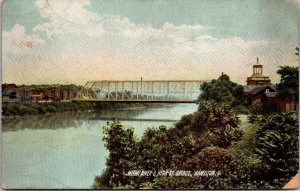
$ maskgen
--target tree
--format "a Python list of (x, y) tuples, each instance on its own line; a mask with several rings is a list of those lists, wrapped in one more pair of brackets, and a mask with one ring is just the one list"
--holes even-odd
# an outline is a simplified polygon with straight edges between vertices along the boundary
[(281, 98), (294, 99), (298, 99), (299, 95), (299, 89), (298, 91), (299, 85), (299, 67), (284, 66), (280, 66), (280, 68), (277, 72), (281, 77), (280, 83), (277, 86), (277, 96)]
[(113, 123), (107, 125), (104, 129), (104, 133), (105, 135), (103, 139), (106, 147), (110, 152), (109, 156), (106, 162), (107, 168), (103, 173), (101, 177), (96, 177), (94, 183), (93, 188), (97, 189), (102, 188), (110, 188), (128, 185), (131, 182), (132, 178), (127, 176), (128, 171), (136, 169), (136, 159), (137, 143), (133, 134), (133, 129), (130, 128), (126, 129), (116, 120), (114, 120)]
[(139, 152), (141, 155), (141, 160), (139, 161), (141, 165), (146, 170), (155, 170), (157, 171), (161, 169), (168, 169), (170, 166), (171, 161), (172, 157), (172, 152), (175, 147), (172, 147), (172, 143), (169, 138), (167, 129), (165, 126), (161, 126), (157, 129), (149, 129), (145, 132), (140, 145)]
[(222, 73), (222, 75), (217, 79), (215, 79), (208, 83), (206, 82), (202, 84), (200, 88), (202, 92), (198, 98), (198, 102), (202, 101), (213, 100), (218, 103), (228, 103), (233, 106), (235, 106), (242, 103), (243, 101), (243, 87), (240, 85), (231, 81), (228, 75)]

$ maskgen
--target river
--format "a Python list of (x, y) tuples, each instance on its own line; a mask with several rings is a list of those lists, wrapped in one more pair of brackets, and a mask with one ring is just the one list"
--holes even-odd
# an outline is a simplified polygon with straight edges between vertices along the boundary
[(94, 112), (69, 113), (21, 117), (3, 121), (2, 128), (2, 185), (4, 188), (17, 189), (77, 189), (89, 189), (93, 183), (95, 176), (100, 175), (105, 168), (105, 160), (109, 153), (104, 146), (103, 137), (103, 128), (109, 120), (115, 117), (120, 119), (125, 126), (133, 127), (136, 135), (140, 138), (148, 127), (157, 127), (162, 124), (170, 127), (184, 115), (197, 111), (197, 104), (167, 104), (167, 105), (145, 108), (137, 108), (110, 111)]

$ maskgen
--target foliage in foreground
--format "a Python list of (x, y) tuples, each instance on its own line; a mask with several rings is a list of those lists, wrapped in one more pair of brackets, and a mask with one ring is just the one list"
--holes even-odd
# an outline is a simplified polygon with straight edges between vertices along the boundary
[(290, 112), (292, 113), (276, 114), (263, 118), (260, 122), (260, 128), (257, 133), (257, 140), (255, 152), (264, 165), (264, 171), (261, 175), (261, 177), (265, 177), (268, 182), (275, 186), (279, 185), (283, 183), (292, 176), (296, 174), (299, 168), (298, 162), (299, 154), (299, 136), (298, 138), (299, 133), (298, 114), (294, 112)]
[(229, 184), (232, 185), (235, 181), (240, 183), (235, 185), (237, 189), (280, 189), (297, 173), (299, 168), (298, 161), (299, 156), (298, 133), (299, 133), (298, 126), (298, 113), (290, 112), (291, 113), (275, 114), (267, 116), (260, 116), (251, 120), (254, 120), (253, 124), (246, 131), (243, 139), (232, 147), (232, 150), (235, 155), (233, 165), (232, 176), (228, 178)]
[[(227, 106), (219, 105), (215, 103), (205, 102), (199, 107), (199, 111), (193, 114), (183, 117), (181, 121), (173, 128), (167, 129), (164, 125), (157, 128), (149, 128), (144, 134), (140, 141), (132, 137), (132, 130), (124, 128), (120, 123), (116, 121), (106, 127), (104, 132), (105, 134), (104, 140), (110, 151), (110, 154), (107, 160), (107, 168), (100, 177), (96, 177), (93, 188), (121, 188), (125, 187), (142, 188), (178, 188), (210, 188), (214, 187), (209, 180), (218, 178), (212, 177), (159, 177), (153, 176), (133, 177), (125, 176), (129, 170), (136, 170), (138, 169), (156, 171), (167, 170), (187, 170), (193, 172), (201, 170), (213, 170), (227, 173), (230, 168), (230, 163), (232, 156), (227, 148), (234, 142), (238, 141), (241, 137), (242, 133), (237, 124), (237, 119), (234, 114)], [(216, 118), (206, 119), (202, 117), (211, 115)], [(225, 122), (222, 118), (226, 118)], [(223, 139), (214, 138), (218, 137)]]
[[(124, 128), (118, 120), (107, 125), (104, 130), (105, 134), (104, 140), (110, 152), (107, 162), (107, 168), (101, 175), (95, 178), (93, 188), (97, 189), (106, 188), (129, 189), (139, 189), (143, 188), (152, 189), (267, 189), (279, 189), (297, 173), (298, 167), (298, 119), (296, 113), (278, 114), (255, 118), (252, 125), (243, 131), (239, 127), (234, 113), (227, 105), (219, 105), (213, 102), (202, 102), (197, 112), (183, 117), (173, 128), (168, 129), (163, 126), (156, 128), (149, 128), (140, 139), (133, 136), (133, 129)], [(126, 176), (129, 170), (147, 170), (151, 171), (174, 170), (184, 170), (193, 172), (203, 170), (214, 170), (221, 173), (216, 176), (156, 176), (152, 174), (148, 176)]]

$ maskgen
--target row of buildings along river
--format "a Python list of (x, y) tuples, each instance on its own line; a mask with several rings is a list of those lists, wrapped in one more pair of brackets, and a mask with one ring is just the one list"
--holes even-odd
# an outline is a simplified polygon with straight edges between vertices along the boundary
[(5, 102), (39, 102), (39, 103), (55, 101), (70, 101), (74, 99), (77, 95), (79, 91), (80, 87), (81, 86), (71, 85), (34, 85), (26, 86), (24, 85), (18, 86), (15, 84), (8, 84), (4, 83), (6, 84), (2, 84), (2, 101)]

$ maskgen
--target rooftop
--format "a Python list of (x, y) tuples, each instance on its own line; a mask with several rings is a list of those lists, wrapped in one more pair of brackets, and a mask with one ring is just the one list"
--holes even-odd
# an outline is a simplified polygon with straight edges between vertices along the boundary
[(275, 92), (276, 90), (276, 86), (274, 85), (266, 85), (262, 86), (252, 85), (245, 85), (244, 87), (243, 85), (244, 91), (245, 93), (249, 93), (248, 92), (252, 94), (255, 94), (255, 92), (257, 93), (262, 90), (268, 87), (274, 90)]
[(252, 94), (256, 94), (262, 91), (263, 90), (268, 88), (274, 90), (272, 91), (276, 91), (276, 88), (271, 86), (261, 86), (257, 87), (253, 89), (248, 93)]

